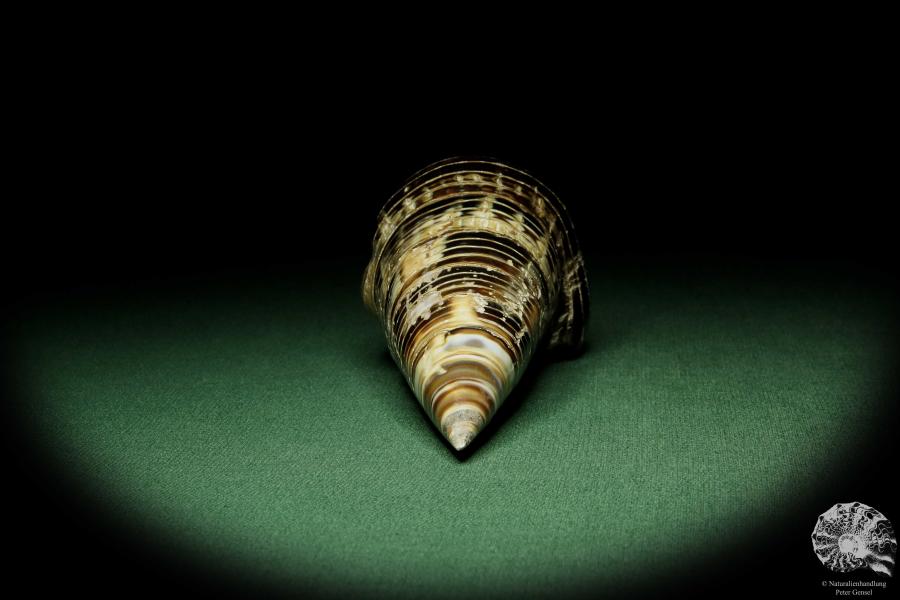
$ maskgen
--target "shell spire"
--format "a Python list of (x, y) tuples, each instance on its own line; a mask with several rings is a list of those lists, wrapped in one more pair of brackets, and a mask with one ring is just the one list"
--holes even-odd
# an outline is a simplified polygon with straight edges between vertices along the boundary
[(588, 290), (583, 261), (567, 211), (555, 195), (532, 175), (491, 159), (449, 159), (430, 165), (412, 177), (379, 213), (372, 258), (365, 271), (362, 293), (367, 307), (381, 319), (391, 353), (428, 416), (456, 450), (465, 449), (490, 420), (521, 376), (538, 345), (575, 350), (581, 345), (588, 309)]

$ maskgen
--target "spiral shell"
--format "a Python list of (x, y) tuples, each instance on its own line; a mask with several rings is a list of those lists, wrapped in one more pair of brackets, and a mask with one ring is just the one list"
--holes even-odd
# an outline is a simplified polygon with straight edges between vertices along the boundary
[(372, 258), (365, 272), (362, 291), (365, 303), (381, 320), (391, 353), (429, 417), (457, 451), (463, 448), (481, 431), (518, 381), (539, 343), (546, 343), (549, 347), (575, 349), (581, 345), (588, 308), (588, 290), (583, 261), (567, 212), (555, 195), (531, 175), (502, 163), (484, 159), (446, 159), (417, 172), (390, 200), (379, 213)]
[(866, 566), (876, 572), (892, 575), (896, 552), (896, 538), (890, 522), (878, 511), (864, 504), (855, 502), (846, 504), (837, 504), (819, 517), (812, 535), (813, 548), (821, 562), (832, 571), (841, 572), (849, 572)]

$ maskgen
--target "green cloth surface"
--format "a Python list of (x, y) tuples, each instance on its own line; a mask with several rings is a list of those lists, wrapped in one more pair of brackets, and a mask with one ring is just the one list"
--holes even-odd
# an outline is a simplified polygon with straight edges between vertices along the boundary
[(673, 572), (724, 549), (798, 494), (808, 493), (853, 446), (873, 418), (873, 407), (888, 368), (888, 331), (892, 316), (889, 295), (844, 277), (807, 276), (802, 269), (767, 275), (765, 269), (692, 271), (614, 268), (591, 264), (592, 313), (585, 352), (574, 360), (540, 362), (501, 420), (465, 459), (458, 458), (423, 414), (388, 355), (380, 324), (362, 306), (358, 293), (361, 264), (310, 278), (220, 281), (173, 293), (144, 293), (138, 288), (45, 306), (20, 325), (20, 370), (28, 402), (23, 412), (34, 438), (64, 477), (133, 530), (135, 538), (190, 561), (279, 585), (335, 592), (450, 597), (489, 593), (557, 594), (583, 586), (619, 586), (654, 573)]

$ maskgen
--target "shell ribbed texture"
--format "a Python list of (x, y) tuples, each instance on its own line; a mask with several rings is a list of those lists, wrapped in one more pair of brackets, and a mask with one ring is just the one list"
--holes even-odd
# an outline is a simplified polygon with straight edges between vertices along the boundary
[(390, 350), (426, 412), (455, 448), (465, 447), (488, 422), (523, 373), (538, 343), (545, 340), (550, 347), (576, 348), (581, 344), (588, 305), (588, 292), (583, 261), (565, 208), (551, 191), (527, 173), (493, 160), (448, 159), (427, 167), (411, 178), (389, 201), (379, 215), (372, 257), (365, 274), (362, 293), (367, 306), (381, 319)]

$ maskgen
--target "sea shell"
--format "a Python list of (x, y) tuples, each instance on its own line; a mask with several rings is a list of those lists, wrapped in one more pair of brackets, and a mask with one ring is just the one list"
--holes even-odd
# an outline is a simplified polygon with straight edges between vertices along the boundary
[(837, 504), (819, 517), (812, 535), (813, 548), (821, 562), (832, 571), (849, 572), (866, 566), (876, 572), (891, 576), (895, 560), (897, 541), (890, 522), (878, 511), (864, 504), (855, 503)]
[(366, 305), (381, 319), (391, 354), (429, 417), (457, 451), (467, 446), (492, 417), (521, 376), (536, 348), (544, 342), (550, 348), (576, 349), (581, 345), (588, 309), (588, 289), (583, 260), (566, 209), (549, 189), (525, 172), (491, 159), (449, 159), (430, 165), (415, 175), (390, 199), (379, 214), (372, 256), (365, 273), (362, 292)]

